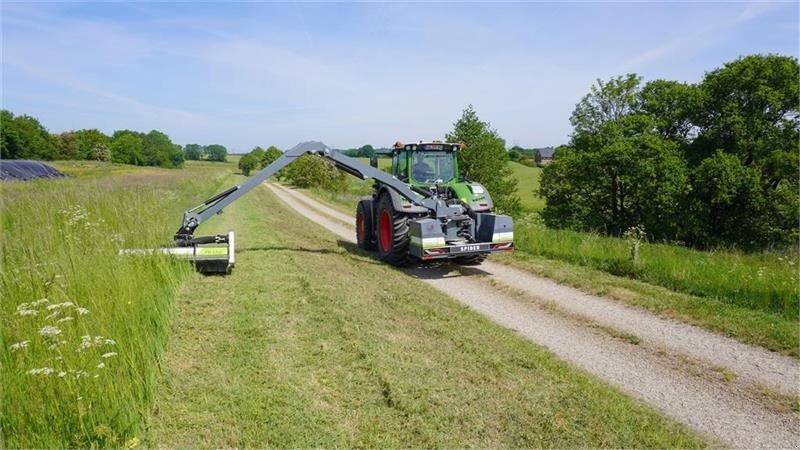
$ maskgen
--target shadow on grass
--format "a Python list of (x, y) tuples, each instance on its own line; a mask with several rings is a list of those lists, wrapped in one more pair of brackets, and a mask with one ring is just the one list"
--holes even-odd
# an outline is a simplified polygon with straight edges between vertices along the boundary
[(338, 251), (318, 248), (295, 247), (279, 246), (256, 246), (252, 247), (248, 247), (235, 250), (237, 253), (254, 252), (286, 251), (293, 252), (313, 253), (322, 254), (338, 254)]

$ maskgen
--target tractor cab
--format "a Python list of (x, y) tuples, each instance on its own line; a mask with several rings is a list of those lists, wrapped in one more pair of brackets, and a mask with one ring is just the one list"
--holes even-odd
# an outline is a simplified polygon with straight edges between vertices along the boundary
[(412, 185), (418, 186), (449, 185), (458, 181), (459, 175), (456, 153), (460, 148), (458, 144), (444, 143), (435, 141), (430, 143), (408, 144), (396, 144), (391, 153), (392, 160), (391, 173), (400, 180)]

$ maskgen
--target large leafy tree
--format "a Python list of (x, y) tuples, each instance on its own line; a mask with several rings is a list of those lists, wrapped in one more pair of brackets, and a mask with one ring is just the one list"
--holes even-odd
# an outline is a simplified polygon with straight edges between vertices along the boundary
[(141, 165), (145, 164), (144, 151), (143, 134), (126, 130), (114, 132), (114, 137), (110, 146), (112, 162), (135, 165)]
[(512, 177), (511, 170), (508, 166), (508, 153), (505, 148), (505, 142), (491, 126), (490, 123), (480, 120), (473, 106), (469, 105), (462, 113), (461, 117), (454, 123), (454, 129), (446, 135), (446, 141), (464, 143), (464, 148), (458, 153), (459, 165), (463, 177), (482, 183), (488, 190), (498, 211), (514, 214), (520, 211), (520, 200), (516, 193), (516, 180)]
[(675, 143), (665, 139), (654, 131), (654, 122), (647, 115), (630, 115), (602, 124), (590, 139), (580, 139), (576, 145), (560, 149), (554, 162), (543, 170), (540, 192), (547, 200), (547, 205), (542, 214), (545, 221), (549, 226), (604, 232), (619, 235), (632, 226), (644, 226), (651, 237), (673, 239), (680, 234), (681, 218), (681, 203), (687, 191), (687, 170)]
[(226, 161), (227, 155), (227, 149), (223, 145), (217, 144), (213, 144), (205, 147), (204, 149), (206, 154), (209, 161), (217, 161), (222, 162)]
[(157, 130), (152, 130), (143, 137), (143, 153), (145, 164), (149, 165), (169, 168), (174, 167), (179, 167), (183, 162), (183, 154), (171, 141), (167, 135)]
[(778, 153), (789, 151), (796, 154), (800, 121), (800, 69), (796, 58), (776, 55), (750, 55), (736, 60), (708, 73), (699, 87), (703, 90), (703, 102), (698, 123), (703, 131), (693, 145), (698, 160), (713, 155), (717, 149), (737, 155), (745, 166), (754, 165), (763, 166)]
[[(575, 129), (568, 149), (556, 153), (555, 163), (543, 171), (542, 192), (548, 202), (543, 216), (550, 225), (618, 233), (630, 224), (646, 226), (652, 237), (678, 238), (699, 246), (733, 245), (745, 248), (763, 248), (797, 242), (800, 204), (798, 168), (800, 164), (800, 69), (796, 58), (776, 55), (752, 55), (735, 60), (706, 74), (702, 82), (694, 85), (664, 80), (651, 81), (642, 87), (636, 75), (615, 78), (607, 82), (598, 82), (576, 107), (571, 119)], [(636, 190), (658, 208), (629, 208), (619, 197), (631, 195), (618, 189), (626, 184), (625, 177), (636, 181)], [(660, 210), (669, 214), (662, 217), (652, 214)], [(680, 161), (675, 159), (675, 149), (680, 149)], [(628, 164), (628, 157), (637, 160), (636, 164)], [(681, 220), (680, 228), (675, 225), (675, 217)]]
[(692, 173), (692, 201), (690, 205), (692, 216), (695, 225), (693, 240), (708, 246), (724, 245), (732, 243), (751, 248), (757, 248), (771, 240), (768, 220), (764, 220), (767, 204), (760, 182), (760, 174), (758, 170), (745, 166), (737, 156), (719, 151), (714, 155), (703, 160)]
[(81, 129), (83, 130), (71, 131), (77, 142), (79, 159), (95, 159), (95, 149), (99, 147), (109, 147), (111, 140), (107, 135), (96, 129)]
[(581, 134), (595, 132), (605, 123), (619, 119), (635, 111), (638, 103), (638, 94), (642, 78), (634, 74), (628, 74), (624, 76), (619, 76), (606, 81), (596, 79), (596, 85), (591, 86), (590, 91), (577, 105), (570, 118), (576, 134)]
[(651, 117), (655, 122), (655, 128), (662, 137), (673, 141), (683, 146), (691, 142), (698, 129), (695, 123), (702, 106), (702, 91), (697, 85), (666, 80), (656, 80), (646, 83), (638, 93), (637, 112)]
[[(776, 55), (751, 55), (736, 60), (708, 73), (699, 87), (703, 93), (702, 107), (698, 115), (699, 136), (692, 142), (688, 156), (691, 164), (695, 166), (693, 205), (702, 214), (715, 217), (725, 223), (739, 224), (740, 234), (724, 233), (709, 220), (703, 222), (707, 226), (696, 239), (713, 244), (720, 240), (748, 247), (758, 247), (795, 242), (798, 234), (798, 211), (800, 207), (800, 196), (797, 192), (800, 161), (798, 146), (800, 139), (800, 67), (796, 58)], [(742, 192), (739, 210), (719, 200), (720, 196), (714, 192), (727, 192), (727, 188), (719, 183), (732, 185)], [(737, 167), (732, 159), (721, 156), (719, 152), (735, 156), (742, 167)], [(747, 220), (739, 220), (743, 211), (750, 215)], [(759, 193), (755, 192), (754, 173), (757, 177)], [(714, 188), (713, 193), (705, 192), (707, 188)]]
[(36, 118), (26, 115), (14, 116), (10, 111), (2, 110), (0, 114), (0, 155), (3, 159), (28, 159), (51, 160), (55, 158), (56, 154), (55, 140)]
[(203, 146), (196, 144), (186, 144), (183, 149), (184, 155), (186, 160), (200, 160), (203, 154)]

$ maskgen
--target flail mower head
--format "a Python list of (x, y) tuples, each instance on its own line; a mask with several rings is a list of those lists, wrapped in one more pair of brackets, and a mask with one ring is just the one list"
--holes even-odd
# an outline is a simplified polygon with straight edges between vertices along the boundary
[(120, 250), (124, 254), (166, 254), (176, 258), (186, 260), (193, 264), (198, 272), (205, 274), (229, 274), (233, 269), (235, 262), (235, 243), (234, 232), (230, 231), (226, 235), (204, 236), (193, 238), (180, 246), (155, 249), (130, 249)]

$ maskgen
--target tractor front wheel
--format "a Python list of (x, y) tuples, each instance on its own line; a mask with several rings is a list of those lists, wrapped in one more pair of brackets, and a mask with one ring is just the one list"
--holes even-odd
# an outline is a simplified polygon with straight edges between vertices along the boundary
[(384, 192), (379, 198), (377, 208), (376, 220), (377, 222), (377, 231), (376, 229), (378, 251), (380, 259), (393, 265), (398, 266), (405, 265), (408, 261), (409, 238), (408, 233), (409, 229), (408, 224), (408, 218), (405, 214), (395, 211), (389, 194)]
[(372, 210), (373, 208), (373, 202), (371, 198), (362, 198), (357, 205), (356, 214), (356, 234), (358, 247), (365, 250), (375, 250), (375, 243)]

